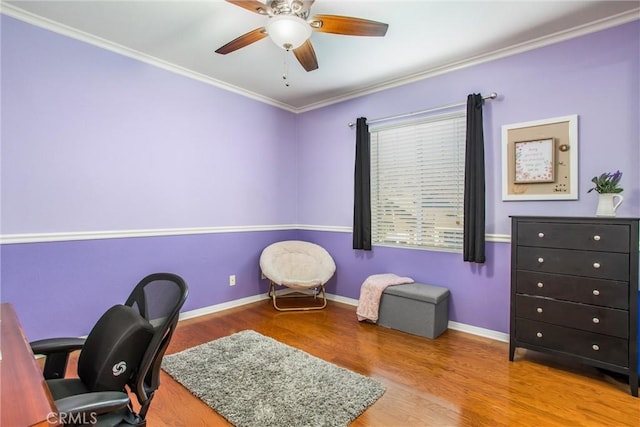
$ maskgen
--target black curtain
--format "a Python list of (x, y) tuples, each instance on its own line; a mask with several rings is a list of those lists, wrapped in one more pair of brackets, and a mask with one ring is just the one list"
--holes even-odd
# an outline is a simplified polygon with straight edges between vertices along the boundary
[(371, 250), (371, 209), (370, 186), (370, 136), (365, 117), (357, 118), (356, 131), (356, 142), (354, 188), (354, 207), (353, 230), (353, 249), (358, 249)]
[(485, 263), (485, 176), (484, 153), (483, 120), (483, 100), (481, 94), (469, 94), (467, 101), (467, 117), (465, 167), (464, 208), (464, 230), (463, 251), (464, 261), (479, 263)]

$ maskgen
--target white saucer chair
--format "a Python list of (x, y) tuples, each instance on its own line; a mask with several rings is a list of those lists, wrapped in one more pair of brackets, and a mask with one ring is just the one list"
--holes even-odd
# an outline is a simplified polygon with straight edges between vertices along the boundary
[[(263, 276), (270, 281), (269, 295), (272, 299), (274, 308), (280, 311), (309, 310), (323, 309), (327, 305), (325, 285), (334, 274), (336, 269), (335, 262), (329, 253), (322, 247), (316, 244), (304, 241), (294, 240), (275, 242), (264, 249), (260, 257), (260, 266)], [(311, 296), (315, 299), (321, 297), (322, 303), (308, 306), (284, 307), (278, 307), (278, 298), (305, 297)], [(276, 285), (288, 288), (277, 290)]]

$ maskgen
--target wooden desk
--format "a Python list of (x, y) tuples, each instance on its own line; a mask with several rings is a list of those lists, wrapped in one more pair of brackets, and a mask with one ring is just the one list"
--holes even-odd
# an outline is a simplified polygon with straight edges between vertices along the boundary
[(24, 334), (12, 304), (4, 303), (0, 305), (0, 350), (1, 354), (0, 367), (0, 426), (6, 427), (48, 426), (57, 425), (48, 422), (48, 416), (50, 421), (55, 422), (56, 417), (50, 415), (57, 412), (54, 402), (45, 381)]

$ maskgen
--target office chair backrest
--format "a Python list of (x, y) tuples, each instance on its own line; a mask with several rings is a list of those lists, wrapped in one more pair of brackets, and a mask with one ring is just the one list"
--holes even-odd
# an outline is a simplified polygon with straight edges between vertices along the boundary
[(160, 384), (160, 371), (162, 359), (179, 319), (179, 312), (185, 301), (188, 293), (187, 285), (181, 277), (170, 273), (155, 273), (144, 278), (134, 289), (125, 304), (133, 308), (153, 326), (154, 334), (141, 362), (137, 375), (130, 379), (129, 386), (136, 395), (141, 407), (140, 414), (144, 417), (153, 394)]
[(154, 335), (154, 327), (134, 309), (124, 305), (117, 305), (110, 308), (98, 321), (88, 336), (78, 359), (78, 376), (90, 391), (121, 391), (138, 370), (142, 358)]

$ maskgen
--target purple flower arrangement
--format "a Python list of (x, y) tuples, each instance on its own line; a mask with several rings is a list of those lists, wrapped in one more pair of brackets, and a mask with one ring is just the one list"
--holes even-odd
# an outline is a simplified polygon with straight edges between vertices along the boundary
[(614, 173), (603, 173), (602, 175), (593, 177), (591, 181), (596, 185), (587, 191), (590, 192), (594, 190), (600, 194), (607, 193), (621, 193), (623, 190), (623, 188), (619, 187), (619, 183), (623, 173), (618, 170)]

